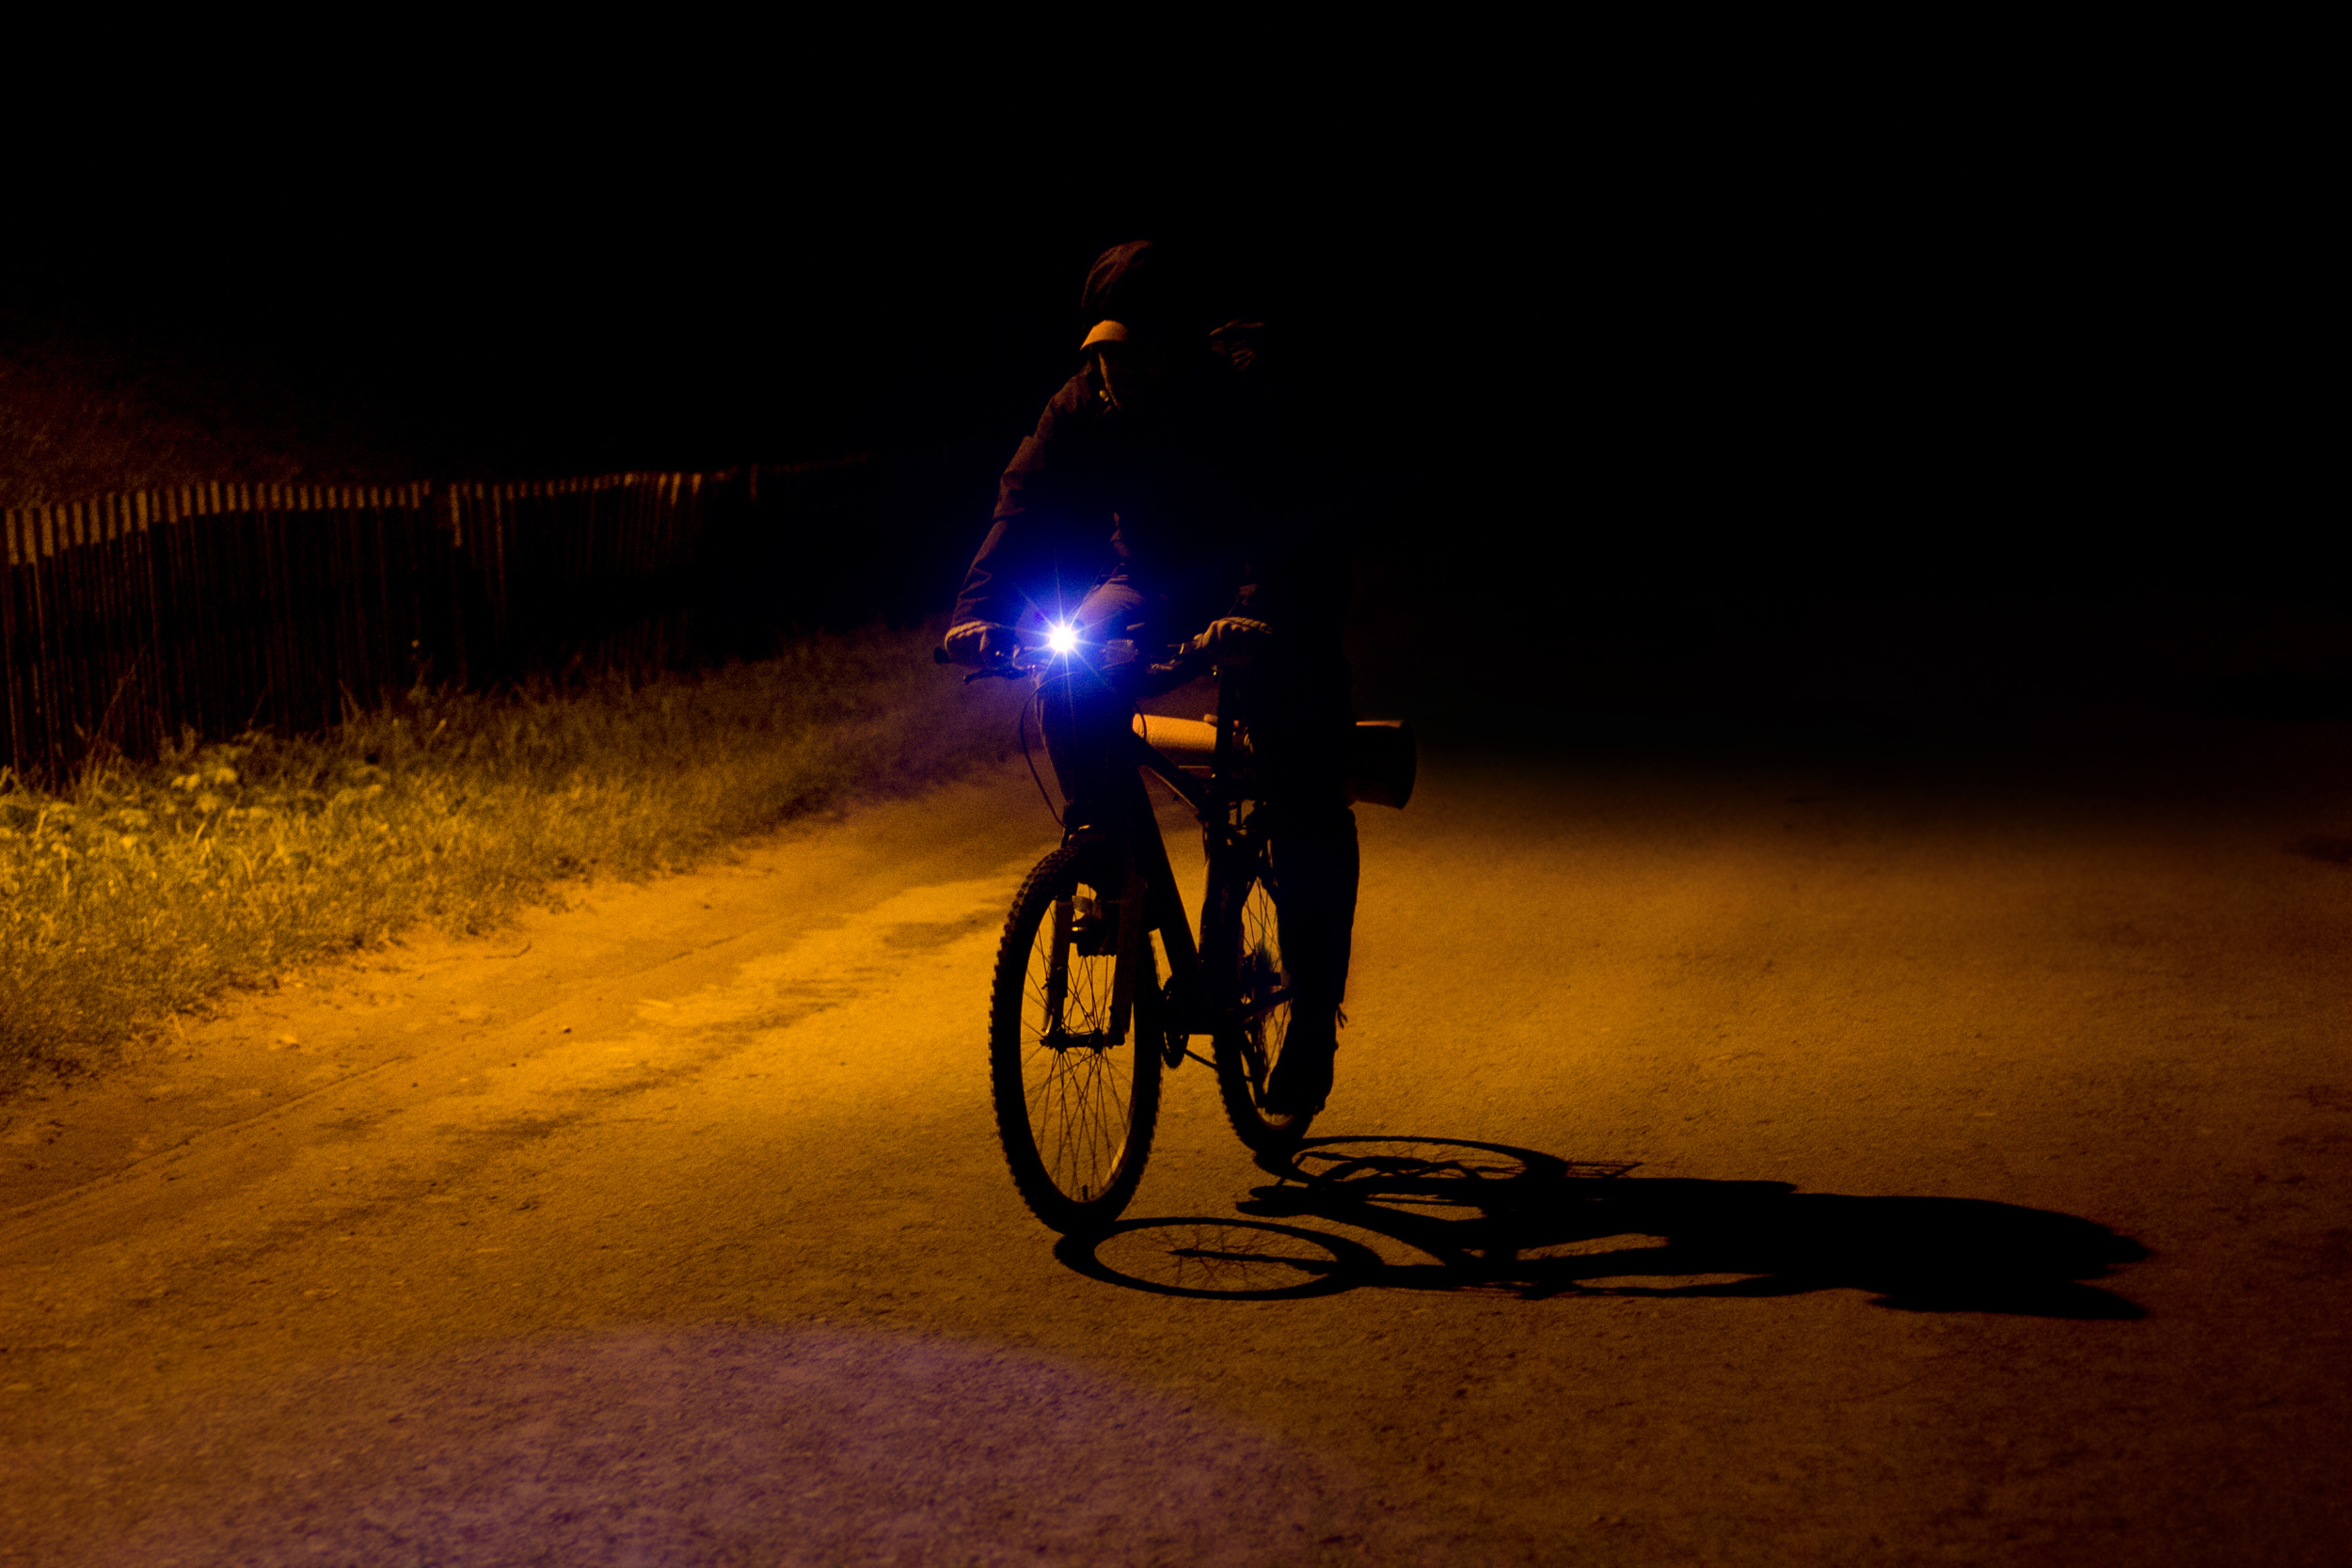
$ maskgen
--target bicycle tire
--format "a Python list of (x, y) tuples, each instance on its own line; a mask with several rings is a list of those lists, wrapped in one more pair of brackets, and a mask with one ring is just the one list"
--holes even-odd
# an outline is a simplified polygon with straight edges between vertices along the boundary
[[(1141, 943), (1141, 971), (1133, 986), (1134, 1008), (1122, 1039), (1113, 1039), (1112, 991), (1117, 952), (1089, 954), (1073, 936), (1076, 899), (1116, 897), (1120, 874), (1114, 844), (1097, 840), (1057, 849), (1036, 864), (1015, 897), (1001, 939), (992, 990), (990, 1034), (992, 1088), (999, 1135), (1015, 1187), (1037, 1218), (1055, 1231), (1075, 1235), (1116, 1223), (1142, 1178), (1156, 1124), (1165, 1029), (1152, 951), (1148, 939)], [(1057, 987), (1053, 975), (1057, 943), (1065, 971)]]
[[(1291, 1019), (1291, 1004), (1285, 1000), (1240, 1023), (1220, 1028), (1213, 1036), (1213, 1051), (1221, 1099), (1232, 1128), (1245, 1146), (1259, 1154), (1280, 1154), (1295, 1148), (1308, 1133), (1314, 1114), (1277, 1115), (1263, 1109), (1267, 1080), (1279, 1058)], [(1281, 961), (1278, 910), (1274, 894), (1261, 863), (1241, 896), (1236, 997), (1246, 1011), (1262, 995), (1286, 990), (1290, 982)]]

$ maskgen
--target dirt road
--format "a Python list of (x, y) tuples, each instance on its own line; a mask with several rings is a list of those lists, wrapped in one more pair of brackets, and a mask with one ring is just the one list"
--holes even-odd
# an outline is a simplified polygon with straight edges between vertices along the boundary
[(1244, 1158), (1198, 1066), (1173, 1076), (1136, 1227), (1092, 1251), (1056, 1250), (1011, 1193), (990, 1126), (978, 1021), (1003, 903), (1053, 831), (1021, 773), (754, 846), (736, 865), (644, 888), (601, 888), (493, 942), (393, 949), (258, 996), (100, 1088), (12, 1107), (0, 1136), (0, 1561), (13, 1563), (1082, 1563), (2340, 1564), (2352, 1560), (2347, 1460), (2352, 873), (2329, 855), (2352, 831), (2343, 726), (2235, 727), (2226, 767), (2103, 770), (1712, 759), (1646, 766), (1433, 758), (1410, 812), (1362, 811), (1367, 869), (1347, 1043), (1311, 1180), (1280, 1183)]

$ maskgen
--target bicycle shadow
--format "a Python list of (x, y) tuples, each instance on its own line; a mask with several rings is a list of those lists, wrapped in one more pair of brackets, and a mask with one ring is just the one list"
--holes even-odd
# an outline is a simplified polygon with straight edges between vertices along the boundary
[[(1507, 1294), (1533, 1301), (1571, 1294), (1626, 1297), (1773, 1297), (1851, 1288), (1874, 1292), (1874, 1305), (1903, 1310), (1988, 1312), (2087, 1320), (2140, 1319), (2141, 1307), (2089, 1282), (2149, 1255), (2145, 1247), (2085, 1218), (1979, 1199), (1801, 1194), (1789, 1182), (1629, 1177), (1634, 1165), (1576, 1162), (1501, 1144), (1422, 1136), (1311, 1138), (1288, 1161), (1261, 1162), (1280, 1180), (1235, 1206), (1245, 1218), (1190, 1216), (1129, 1220), (1098, 1236), (1064, 1238), (1056, 1253), (1067, 1266), (1109, 1283), (1167, 1295), (1260, 1300), (1322, 1295), (1362, 1287)], [(1399, 1263), (1353, 1240), (1284, 1221), (1319, 1220), (1388, 1238), (1422, 1255)]]

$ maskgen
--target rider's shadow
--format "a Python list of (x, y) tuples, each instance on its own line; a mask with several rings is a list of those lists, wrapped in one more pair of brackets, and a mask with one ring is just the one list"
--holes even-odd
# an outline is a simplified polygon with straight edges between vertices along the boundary
[[(1632, 1165), (1576, 1163), (1510, 1146), (1449, 1139), (1365, 1137), (1311, 1139), (1239, 1209), (1251, 1219), (1173, 1218), (1128, 1221), (1103, 1237), (1066, 1240), (1058, 1251), (1066, 1263), (1096, 1277), (1159, 1293), (1262, 1299), (1311, 1295), (1360, 1287), (1509, 1294), (1531, 1300), (1571, 1294), (1628, 1296), (1783, 1296), (1841, 1288), (1869, 1291), (1880, 1306), (1909, 1310), (1996, 1312), (2080, 1319), (2137, 1319), (2140, 1307), (2088, 1282), (2148, 1255), (2145, 1248), (2087, 1219), (1979, 1199), (1801, 1194), (1787, 1183), (1631, 1177)], [(1422, 1256), (1401, 1262), (1300, 1221), (1337, 1224), (1405, 1243)]]

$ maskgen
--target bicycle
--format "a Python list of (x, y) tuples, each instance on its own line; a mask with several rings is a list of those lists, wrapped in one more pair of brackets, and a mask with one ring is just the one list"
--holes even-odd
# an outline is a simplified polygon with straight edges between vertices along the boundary
[[(1243, 1144), (1260, 1155), (1281, 1155), (1305, 1138), (1313, 1117), (1269, 1110), (1265, 1094), (1289, 1030), (1292, 986), (1280, 954), (1280, 888), (1268, 859), (1248, 732), (1236, 711), (1234, 671), (1218, 668), (1218, 710), (1199, 721), (1138, 714), (1117, 741), (1116, 799), (1097, 808), (1098, 826), (1074, 829), (1029, 872), (1011, 904), (995, 960), (988, 1021), (994, 1117), (1016, 1190), (1049, 1228), (1075, 1235), (1115, 1224), (1141, 1181), (1155, 1129), (1162, 1072), (1196, 1056), (1189, 1039), (1206, 1034), (1225, 1113)], [(1350, 761), (1350, 799), (1403, 806), (1416, 772), (1412, 736), (1400, 722), (1359, 722)], [(1142, 780), (1153, 773), (1200, 819), (1208, 865), (1196, 940)], [(1202, 673), (1205, 656), (1184, 654), (1150, 669), (1137, 699), (1167, 693)], [(1055, 660), (1023, 664), (1020, 655), (965, 678), (1052, 678)], [(1077, 657), (1062, 639), (1057, 659)]]

